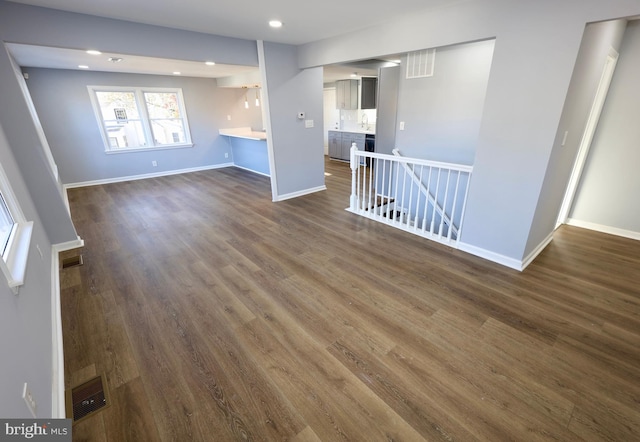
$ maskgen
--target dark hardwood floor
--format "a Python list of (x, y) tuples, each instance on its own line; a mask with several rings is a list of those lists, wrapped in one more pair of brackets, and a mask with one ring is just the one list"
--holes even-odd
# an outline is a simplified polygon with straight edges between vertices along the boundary
[(640, 440), (640, 242), (563, 226), (537, 260), (521, 273), (345, 212), (350, 190), (350, 172), (346, 163), (327, 162), (327, 191), (272, 204), (268, 178), (231, 168), (69, 190), (72, 217), (85, 244), (83, 266), (60, 270), (67, 388), (98, 374), (105, 374), (113, 405), (73, 426), (74, 440), (100, 441), (383, 441), (456, 440), (513, 441)]

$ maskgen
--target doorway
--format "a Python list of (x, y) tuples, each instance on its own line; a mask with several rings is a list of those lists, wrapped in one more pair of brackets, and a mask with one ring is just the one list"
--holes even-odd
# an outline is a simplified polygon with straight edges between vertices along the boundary
[(556, 228), (565, 223), (568, 218), (588, 156), (589, 151), (604, 105), (619, 56), (618, 52), (611, 47), (606, 58), (601, 77), (581, 140), (576, 158), (556, 224)]

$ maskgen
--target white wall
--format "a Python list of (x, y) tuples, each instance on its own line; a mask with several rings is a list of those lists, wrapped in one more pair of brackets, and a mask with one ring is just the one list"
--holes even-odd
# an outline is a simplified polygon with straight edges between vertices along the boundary
[[(203, 167), (230, 162), (232, 157), (225, 158), (225, 153), (231, 153), (227, 137), (219, 136), (218, 131), (222, 128), (261, 125), (260, 108), (254, 106), (254, 99), (250, 99), (249, 110), (244, 107), (244, 89), (217, 88), (215, 79), (167, 76), (25, 68), (29, 76), (27, 84), (58, 166), (62, 182), (66, 184), (108, 179), (180, 169)], [(193, 144), (191, 148), (168, 149), (110, 154), (106, 154), (88, 91), (87, 85), (137, 87), (165, 87), (182, 89)], [(151, 160), (157, 161), (157, 167), (152, 167)]]
[(640, 163), (640, 87), (638, 82), (640, 78), (640, 21), (632, 21), (627, 27), (620, 50), (619, 60), (592, 144), (570, 216), (572, 220), (627, 232), (640, 238), (640, 204), (638, 204), (638, 194), (640, 190), (640, 175), (637, 170)]
[(398, 108), (396, 128), (403, 121), (405, 129), (397, 131), (396, 146), (404, 156), (470, 165), (473, 163), (491, 65), (494, 44), (493, 40), (437, 48), (435, 58), (435, 67), (433, 77), (406, 79), (406, 55), (403, 59), (402, 72), (399, 87)]
[(471, 2), (459, 2), (345, 35), (305, 45), (300, 48), (300, 67), (315, 66), (461, 43), (495, 38), (495, 47), (478, 140), (462, 239), (464, 249), (516, 267), (528, 253), (527, 245), (562, 111), (586, 23), (640, 14), (640, 2), (629, 0), (612, 0), (605, 2), (598, 0), (527, 1), (523, 0), (479, 0)]

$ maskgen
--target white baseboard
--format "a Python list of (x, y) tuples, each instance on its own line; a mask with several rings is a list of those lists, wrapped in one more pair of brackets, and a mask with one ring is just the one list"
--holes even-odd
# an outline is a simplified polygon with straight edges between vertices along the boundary
[(59, 272), (59, 253), (63, 251), (79, 248), (84, 246), (84, 242), (79, 236), (77, 240), (67, 242), (53, 245), (51, 250), (52, 256), (51, 263), (51, 283), (52, 341), (52, 418), (66, 418), (65, 400), (64, 357), (62, 329), (61, 306)]
[(117, 177), (105, 179), (65, 184), (63, 187), (65, 189), (90, 186), (107, 184), (119, 182), (145, 179), (194, 172), (215, 169), (230, 167), (235, 165), (232, 163), (224, 163), (220, 164), (190, 168), (173, 170), (154, 173), (135, 175), (131, 176)]
[(457, 248), (463, 251), (482, 258), (516, 270), (521, 271), (524, 269), (522, 261), (500, 254), (475, 246), (463, 242), (459, 242)]
[(570, 218), (566, 220), (566, 224), (577, 227), (584, 228), (591, 230), (623, 237), (636, 240), (640, 240), (640, 232), (631, 231), (609, 226), (598, 224), (580, 220)]
[(307, 189), (300, 191), (282, 195), (278, 196), (273, 199), (273, 202), (277, 202), (298, 197), (317, 192), (326, 190), (326, 186), (322, 185), (314, 188)]
[(540, 254), (553, 239), (553, 232), (551, 232), (535, 249), (526, 256), (522, 263), (522, 271)]
[(520, 260), (509, 257), (475, 246), (466, 243), (458, 242), (458, 249), (471, 254), (519, 271), (523, 271), (544, 249), (553, 239), (553, 231), (524, 259)]
[(234, 164), (233, 166), (240, 169), (244, 170), (270, 178), (270, 174), (266, 174), (262, 172), (256, 171), (256, 170)]

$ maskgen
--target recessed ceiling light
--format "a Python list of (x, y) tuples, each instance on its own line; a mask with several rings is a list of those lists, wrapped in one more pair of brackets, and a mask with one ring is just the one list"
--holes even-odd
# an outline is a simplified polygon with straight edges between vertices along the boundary
[(122, 61), (123, 59), (119, 57), (111, 57), (107, 59), (109, 60), (108, 61), (115, 63), (118, 63)]
[(83, 69), (89, 69), (89, 66), (87, 65), (78, 65), (78, 68)]
[(274, 28), (279, 28), (283, 26), (283, 23), (279, 20), (272, 20), (270, 21), (269, 22), (269, 26), (273, 27)]
[(92, 55), (101, 55), (102, 53), (100, 51), (96, 50), (87, 50), (86, 53)]
[(173, 75), (181, 75), (181, 72), (177, 71), (175, 71), (174, 70)]
[(215, 62), (211, 61), (206, 61), (205, 64), (209, 66), (211, 66), (215, 65)]
[(350, 77), (355, 78), (357, 77), (357, 72), (353, 72), (355, 73), (350, 74)]

